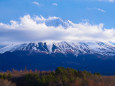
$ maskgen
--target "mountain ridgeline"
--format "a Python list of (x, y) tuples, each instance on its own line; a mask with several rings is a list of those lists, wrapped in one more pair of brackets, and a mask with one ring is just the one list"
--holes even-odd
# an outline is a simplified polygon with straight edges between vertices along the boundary
[(10, 52), (19, 51), (27, 51), (39, 53), (43, 53), (48, 54), (57, 53), (66, 54), (64, 55), (68, 54), (72, 54), (76, 56), (86, 54), (99, 54), (105, 56), (114, 56), (115, 54), (115, 46), (109, 43), (99, 42), (68, 42), (62, 41), (64, 42), (39, 42), (33, 43), (35, 42), (31, 43), (15, 44), (13, 44), (0, 48), (0, 53)]

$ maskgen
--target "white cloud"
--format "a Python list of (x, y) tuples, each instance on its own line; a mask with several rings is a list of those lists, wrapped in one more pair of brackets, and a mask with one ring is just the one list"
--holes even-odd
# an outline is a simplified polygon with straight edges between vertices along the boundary
[(114, 2), (115, 0), (107, 0), (110, 2)]
[(59, 5), (56, 3), (52, 3), (52, 5), (57, 6)]
[(25, 15), (25, 16), (20, 18), (20, 21), (11, 21), (11, 24), (8, 24), (0, 23), (0, 43), (19, 42), (23, 42), (40, 41), (52, 40), (59, 41), (78, 41), (76, 40), (83, 41), (98, 41), (115, 42), (115, 29), (110, 29), (104, 28), (103, 24), (96, 25), (92, 25), (88, 23), (80, 23), (76, 24), (71, 22), (72, 21), (67, 21), (73, 26), (68, 26), (66, 29), (60, 25), (56, 27), (52, 26), (47, 26), (45, 23), (45, 21), (54, 20), (54, 19), (58, 19), (58, 17), (51, 17), (47, 18), (47, 19), (43, 17), (39, 17), (37, 16), (33, 18), (29, 15)]
[(100, 12), (104, 12), (102, 13), (106, 12), (104, 9), (98, 8), (88, 8), (88, 10), (96, 10)]
[(34, 5), (40, 6), (40, 3), (36, 1), (32, 2)]
[(101, 12), (105, 12), (106, 11), (100, 8), (96, 8), (97, 10)]
[(110, 2), (115, 2), (115, 0), (97, 0), (99, 1)]

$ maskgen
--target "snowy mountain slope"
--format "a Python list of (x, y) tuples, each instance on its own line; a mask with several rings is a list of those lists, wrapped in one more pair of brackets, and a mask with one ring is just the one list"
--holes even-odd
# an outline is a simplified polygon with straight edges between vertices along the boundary
[(47, 21), (45, 21), (45, 24), (48, 26), (56, 26), (54, 27), (63, 26), (65, 28), (70, 27), (68, 26), (72, 26), (72, 24), (68, 21), (63, 21), (62, 19), (58, 18), (58, 19)]
[(58, 17), (52, 17), (54, 18), (42, 19), (36, 19), (36, 21), (39, 25), (39, 23), (44, 23), (48, 26), (51, 26), (56, 27), (61, 26), (65, 28), (67, 28), (71, 26), (73, 26), (72, 22), (68, 20), (64, 20)]
[(82, 54), (95, 54), (106, 55), (110, 55), (114, 56), (115, 54), (115, 46), (109, 43), (99, 42), (68, 42), (62, 41), (64, 42), (36, 42), (30, 43), (18, 44), (14, 44), (6, 46), (2, 48), (0, 48), (0, 53), (4, 53), (8, 51), (11, 52), (19, 50), (22, 51), (33, 51), (37, 52), (41, 53), (39, 52), (43, 53), (43, 52), (48, 54), (55, 53), (59, 53), (66, 54), (70, 53), (77, 56), (77, 55)]

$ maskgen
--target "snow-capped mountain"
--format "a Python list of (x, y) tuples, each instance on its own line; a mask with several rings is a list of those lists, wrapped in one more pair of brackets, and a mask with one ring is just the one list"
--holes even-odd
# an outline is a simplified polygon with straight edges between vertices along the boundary
[(44, 53), (47, 54), (56, 53), (69, 54), (67, 53), (77, 56), (81, 54), (97, 54), (110, 56), (114, 56), (115, 54), (115, 46), (109, 43), (99, 42), (68, 42), (62, 41), (64, 42), (37, 42), (29, 43), (17, 44), (13, 44), (0, 48), (0, 53), (4, 53), (8, 51), (10, 52), (19, 51), (32, 51), (38, 53), (36, 52), (40, 53)]
[(68, 20), (64, 20), (58, 17), (51, 17), (53, 18), (43, 19), (36, 19), (36, 22), (39, 23), (44, 23), (48, 26), (59, 27), (57, 26), (62, 26), (64, 28), (69, 28), (67, 27), (73, 26), (72, 22)]
[(45, 24), (48, 26), (55, 26), (53, 27), (64, 26), (62, 27), (66, 28), (70, 26), (72, 26), (72, 25), (69, 21), (65, 21), (59, 18), (57, 18), (57, 19), (45, 21)]

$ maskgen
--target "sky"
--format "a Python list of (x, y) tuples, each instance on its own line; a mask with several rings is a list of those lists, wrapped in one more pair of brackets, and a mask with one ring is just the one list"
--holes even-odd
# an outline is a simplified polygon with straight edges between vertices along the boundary
[[(9, 42), (28, 41), (41, 41), (41, 39), (48, 40), (55, 40), (53, 39), (60, 40), (81, 40), (78, 38), (82, 37), (83, 40), (92, 40), (96, 38), (96, 40), (102, 41), (106, 41), (115, 42), (114, 40), (115, 38), (115, 16), (114, 18), (115, 12), (115, 0), (0, 0), (0, 42), (3, 43)], [(41, 20), (36, 20), (38, 16), (43, 22), (44, 20), (42, 19), (48, 20), (50, 16), (50, 18), (55, 19), (54, 16), (58, 18), (62, 18), (64, 20), (69, 20), (72, 22), (73, 26), (74, 27), (68, 27), (65, 31), (65, 28), (58, 26), (60, 27), (50, 27), (44, 24), (38, 24), (37, 22)], [(61, 37), (57, 37), (53, 36), (56, 35), (53, 33), (57, 33)], [(54, 29), (52, 31), (52, 28), (56, 28)], [(29, 40), (27, 39), (32, 38)], [(39, 17), (42, 16), (44, 17)], [(45, 28), (44, 30), (42, 29)]]

